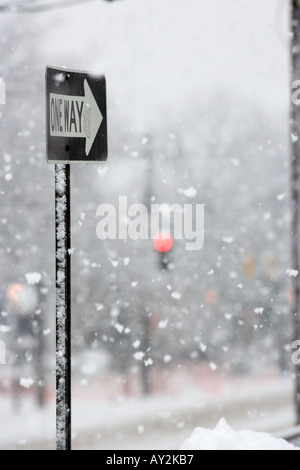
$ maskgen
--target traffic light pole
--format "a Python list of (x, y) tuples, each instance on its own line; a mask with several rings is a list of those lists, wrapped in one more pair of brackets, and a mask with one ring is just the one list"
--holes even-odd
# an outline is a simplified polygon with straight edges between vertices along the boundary
[[(300, 245), (300, 213), (299, 215), (300, 207), (300, 106), (293, 103), (291, 114), (292, 135), (296, 137), (292, 139), (291, 166), (291, 191), (292, 245), (292, 265), (297, 275), (292, 277), (293, 289), (293, 301), (292, 310), (294, 329), (294, 341), (300, 340)], [(300, 0), (292, 0), (292, 68), (292, 81), (300, 80)], [(296, 364), (296, 391), (295, 395), (297, 419), (297, 424), (300, 424), (300, 366)]]
[(56, 225), (56, 446), (57, 450), (71, 450), (71, 257), (70, 253), (71, 243), (71, 227), (70, 192), (70, 165), (61, 165), (55, 165), (55, 203)]
[[(152, 137), (153, 136), (149, 135), (145, 150), (146, 166), (145, 180), (145, 184), (144, 203), (148, 210), (148, 214), (152, 213), (151, 212), (151, 202), (154, 195), (153, 153), (152, 142)], [(149, 311), (146, 306), (141, 306), (141, 317), (140, 324), (141, 328), (142, 344), (142, 350), (146, 352), (151, 348), (151, 337), (149, 315)], [(149, 366), (148, 368), (144, 360), (141, 365), (141, 381), (142, 389), (144, 396), (149, 396), (151, 391), (150, 387)], [(149, 219), (149, 229), (151, 232), (151, 224)]]

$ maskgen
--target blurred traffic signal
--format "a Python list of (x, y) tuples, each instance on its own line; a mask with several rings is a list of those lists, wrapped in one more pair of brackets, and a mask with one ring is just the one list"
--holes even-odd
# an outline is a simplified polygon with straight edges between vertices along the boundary
[(219, 302), (219, 295), (215, 290), (211, 289), (211, 290), (206, 291), (204, 295), (205, 302), (210, 305), (217, 305)]
[(45, 395), (45, 383), (44, 379), (45, 363), (45, 359), (44, 355), (45, 351), (44, 318), (46, 311), (45, 290), (41, 280), (38, 284), (30, 285), (18, 283), (14, 283), (8, 286), (6, 298), (8, 315), (6, 321), (9, 332), (7, 338), (7, 353), (9, 357), (9, 363), (12, 370), (12, 395), (14, 409), (18, 410), (20, 406), (20, 382), (25, 372), (31, 372), (33, 382), (37, 400), (39, 406), (44, 405)]
[(160, 232), (153, 238), (153, 242), (155, 250), (158, 252), (160, 259), (160, 266), (163, 271), (165, 271), (169, 269), (171, 261), (170, 257), (170, 253), (172, 249), (174, 242), (174, 238), (168, 233)]

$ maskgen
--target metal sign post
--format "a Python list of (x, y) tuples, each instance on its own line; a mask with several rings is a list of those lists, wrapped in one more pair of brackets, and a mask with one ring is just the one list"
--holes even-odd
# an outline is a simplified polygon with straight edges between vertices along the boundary
[[(0, 79), (0, 105), (5, 105), (6, 103), (6, 86), (4, 81), (1, 76)], [(4, 341), (0, 340), (0, 365), (5, 365), (6, 363), (6, 345)], [(0, 117), (1, 119), (1, 115), (0, 113)]]
[(71, 221), (70, 198), (70, 165), (55, 165), (55, 203), (56, 225), (56, 403), (57, 407), (56, 422), (56, 444), (57, 450), (71, 450), (71, 257), (70, 253), (71, 245)]
[[(291, 160), (291, 221), (292, 243), (292, 266), (297, 274), (292, 280), (293, 295), (292, 314), (294, 330), (294, 340), (300, 340), (300, 246), (300, 185), (299, 181), (300, 177), (300, 106), (293, 103), (291, 111), (291, 129), (294, 139), (292, 139)], [(293, 34), (292, 39), (292, 75), (293, 83), (300, 79), (300, 0), (292, 0), (291, 5), (291, 28)], [(300, 366), (296, 364), (295, 399), (297, 425), (300, 424)]]
[(46, 74), (46, 99), (47, 109), (46, 113), (47, 137), (47, 162), (55, 164), (55, 208), (56, 230), (56, 411), (56, 440), (57, 450), (71, 450), (71, 220), (70, 163), (99, 163), (107, 160), (107, 128), (106, 105), (106, 84), (105, 77), (77, 71), (47, 67)]

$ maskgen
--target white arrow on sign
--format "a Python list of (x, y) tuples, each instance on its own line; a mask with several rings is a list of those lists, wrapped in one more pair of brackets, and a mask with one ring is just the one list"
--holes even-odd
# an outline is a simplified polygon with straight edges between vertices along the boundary
[(85, 152), (88, 157), (103, 119), (101, 112), (86, 79), (84, 81), (84, 96), (73, 96), (50, 93), (50, 136), (57, 137), (65, 137), (86, 138), (86, 143)]

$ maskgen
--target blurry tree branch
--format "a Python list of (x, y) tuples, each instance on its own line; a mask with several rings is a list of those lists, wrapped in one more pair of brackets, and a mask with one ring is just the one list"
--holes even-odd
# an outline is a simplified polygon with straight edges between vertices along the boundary
[[(47, 11), (62, 8), (85, 4), (88, 2), (103, 1), (103, 0), (62, 0), (30, 1), (29, 0), (26, 2), (22, 2), (18, 1), (10, 3), (0, 4), (0, 13), (33, 13)], [(106, 1), (114, 1), (112, 0), (104, 0)]]

